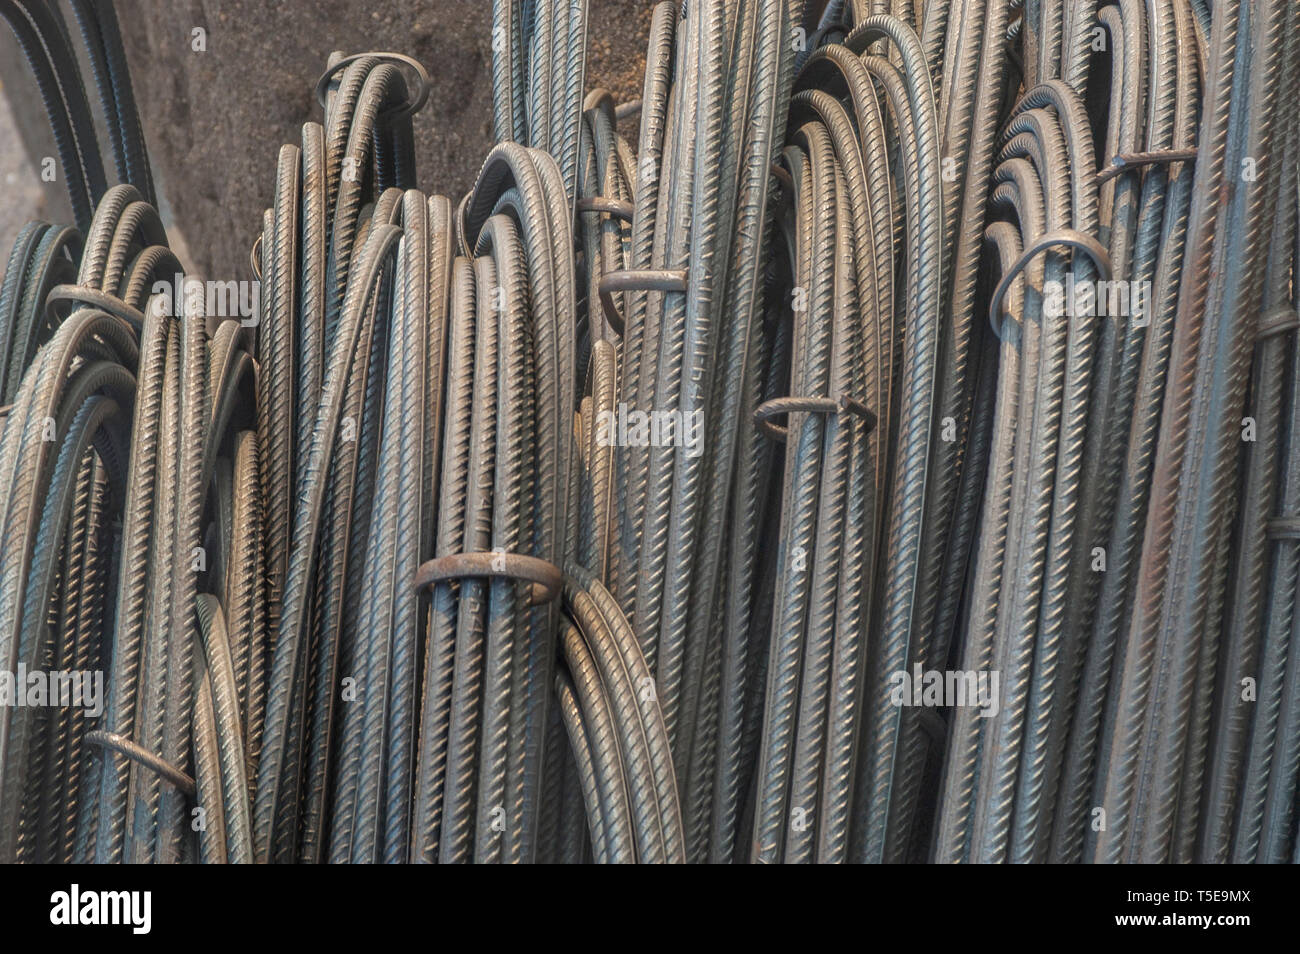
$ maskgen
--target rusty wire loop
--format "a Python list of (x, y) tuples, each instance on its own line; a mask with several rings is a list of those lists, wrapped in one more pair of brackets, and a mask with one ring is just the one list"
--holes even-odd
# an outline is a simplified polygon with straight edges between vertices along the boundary
[(160, 777), (189, 797), (194, 797), (197, 791), (194, 779), (174, 766), (121, 735), (105, 731), (97, 730), (86, 733), (85, 739), (87, 743), (108, 749), (154, 772)]
[(548, 562), (522, 554), (497, 552), (448, 554), (426, 562), (417, 570), (414, 586), (421, 591), (439, 582), (473, 577), (506, 579), (530, 583), (531, 605), (540, 605), (554, 600), (559, 594), (563, 579), (561, 571)]

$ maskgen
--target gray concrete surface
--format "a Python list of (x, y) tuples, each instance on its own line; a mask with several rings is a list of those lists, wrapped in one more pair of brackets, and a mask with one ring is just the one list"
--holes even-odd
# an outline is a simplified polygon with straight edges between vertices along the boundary
[[(119, 18), (168, 227), (182, 234), (190, 264), (211, 277), (245, 277), (249, 248), (272, 196), (276, 155), (282, 142), (299, 142), (302, 122), (321, 117), (312, 92), (330, 51), (394, 50), (418, 58), (429, 70), (433, 92), (415, 120), (420, 187), (459, 198), (471, 185), (491, 142), (491, 3), (487, 0), (283, 0), (118, 0)], [(0, 25), (0, 88), (14, 108), (8, 118), (0, 108), (0, 182), (4, 182), (0, 242), (6, 252), (19, 225), (34, 215), (70, 220), (61, 185), (42, 184), (32, 171), (40, 157), (54, 152), (40, 102), (12, 36)], [(652, 0), (592, 0), (587, 88), (602, 84), (624, 99), (639, 96)], [(190, 41), (195, 27), (206, 30), (206, 51), (195, 52)]]
[[(36, 168), (23, 147), (23, 142), (14, 113), (9, 105), (7, 96), (0, 96), (0, 192), (3, 198), (0, 204), (0, 254), (6, 256), (15, 236), (24, 223), (34, 218), (50, 218), (50, 198), (63, 196), (62, 188), (43, 188)], [(65, 197), (64, 207), (63, 214), (67, 216)], [(0, 94), (6, 91), (0, 84)]]

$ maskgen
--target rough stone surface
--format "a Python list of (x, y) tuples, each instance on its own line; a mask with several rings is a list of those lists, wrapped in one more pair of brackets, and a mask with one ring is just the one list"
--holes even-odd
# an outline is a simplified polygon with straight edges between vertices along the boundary
[[(17, 132), (16, 118), (10, 108), (6, 97), (0, 96), (0, 181), (4, 198), (0, 205), (0, 256), (7, 256), (8, 250), (24, 223), (34, 218), (49, 219), (56, 212), (48, 207), (46, 192), (41, 186), (39, 174), (22, 145), (22, 141)], [(59, 195), (60, 190), (50, 189), (50, 194)], [(64, 212), (62, 217), (67, 218), (69, 212)]]
[[(491, 3), (487, 0), (418, 0), (414, 2), (338, 0), (118, 0), (119, 18), (166, 220), (183, 235), (192, 266), (212, 277), (246, 277), (249, 248), (272, 196), (276, 156), (281, 143), (299, 143), (301, 123), (321, 116), (312, 91), (331, 51), (393, 50), (419, 59), (430, 72), (432, 90), (428, 103), (415, 118), (418, 180), (421, 188), (457, 198), (469, 189), (491, 142)], [(652, 0), (590, 0), (588, 87), (606, 86), (620, 99), (639, 97)], [(0, 27), (0, 76), (31, 158), (50, 152), (41, 106), (11, 36)], [(3, 202), (27, 216), (57, 214), (61, 198), (53, 187), (38, 185), (21, 196), (9, 189)], [(206, 51), (192, 50), (192, 30), (206, 30)], [(0, 245), (12, 242), (7, 215)]]

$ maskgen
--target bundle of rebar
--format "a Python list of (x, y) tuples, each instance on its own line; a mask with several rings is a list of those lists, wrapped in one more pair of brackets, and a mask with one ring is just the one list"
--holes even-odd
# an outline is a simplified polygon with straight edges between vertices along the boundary
[[(16, 237), (0, 292), (0, 861), (45, 862), (1299, 862), (1300, 637), (1300, 125), (1300, 6), (1292, 0), (667, 0), (653, 8), (641, 100), (620, 103), (589, 76), (587, 0), (494, 0), (494, 146), (463, 199), (422, 191), (411, 117), (436, 90), (422, 65), (398, 52), (331, 53), (315, 89), (323, 114), (277, 152), (271, 208), (250, 229), (255, 315), (214, 315), (202, 281), (170, 250), (112, 4), (73, 0), (82, 53), (54, 0), (0, 0), (47, 105), (76, 224), (32, 223)], [(95, 85), (112, 154), (101, 156), (87, 83)]]

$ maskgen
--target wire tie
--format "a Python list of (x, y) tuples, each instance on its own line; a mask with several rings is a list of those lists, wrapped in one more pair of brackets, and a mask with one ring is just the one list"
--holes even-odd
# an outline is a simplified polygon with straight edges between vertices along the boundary
[(176, 767), (122, 735), (104, 730), (94, 730), (86, 734), (84, 738), (85, 742), (109, 749), (150, 770), (187, 796), (194, 797), (197, 791), (194, 779)]
[(1189, 149), (1169, 149), (1156, 151), (1118, 154), (1112, 157), (1110, 166), (1098, 171), (1096, 178), (1098, 182), (1103, 182), (1136, 168), (1149, 165), (1178, 163), (1195, 160), (1197, 151), (1194, 147)]
[(1064, 246), (1084, 251), (1093, 261), (1103, 281), (1110, 281), (1113, 270), (1107, 251), (1094, 237), (1072, 229), (1059, 229), (1044, 234), (1027, 248), (1009, 270), (1003, 275), (996, 288), (990, 303), (989, 320), (995, 334), (1000, 341), (1002, 337), (1002, 325), (996, 321), (1001, 312), (1004, 297), (1015, 279), (1039, 253), (1058, 246)]
[(624, 333), (625, 321), (613, 297), (614, 293), (634, 290), (675, 292), (686, 292), (688, 285), (688, 270), (619, 269), (607, 272), (599, 280), (598, 289), (605, 316), (608, 322), (620, 336)]
[(783, 166), (776, 162), (772, 162), (770, 168), (770, 172), (783, 183), (787, 190), (793, 191), (794, 187), (794, 182), (791, 173)]
[(868, 435), (875, 428), (877, 421), (875, 414), (860, 401), (846, 394), (842, 394), (837, 397), (788, 397), (772, 399), (759, 406), (754, 413), (754, 422), (770, 439), (786, 442), (788, 429), (773, 422), (771, 418), (792, 413), (811, 413), (836, 414), (845, 409), (866, 421)]
[(1256, 337), (1257, 341), (1292, 330), (1300, 326), (1300, 313), (1290, 309), (1281, 308), (1272, 312), (1261, 320), (1257, 328)]
[(1266, 525), (1266, 532), (1269, 539), (1288, 540), (1300, 540), (1300, 517), (1294, 516), (1277, 517), (1268, 521)]
[(421, 109), (427, 100), (430, 90), (430, 80), (427, 72), (421, 63), (411, 57), (395, 52), (380, 52), (376, 51), (351, 55), (343, 58), (331, 66), (322, 74), (315, 87), (315, 96), (322, 109), (326, 109), (326, 91), (334, 76), (340, 71), (362, 59), (372, 57), (396, 66), (408, 66), (416, 75), (418, 83), (417, 93), (405, 104), (384, 112), (384, 118), (390, 122), (412, 115)]
[(598, 196), (599, 197), (579, 198), (575, 204), (576, 213), (605, 213), (627, 222), (632, 222), (634, 214), (634, 205), (629, 202)]
[(250, 257), (249, 261), (251, 269), (256, 279), (260, 282), (262, 278), (262, 272), (260, 263), (261, 259), (260, 255), (263, 239), (263, 235), (260, 231), (254, 241), (250, 250)]
[(553, 601), (559, 595), (563, 582), (563, 573), (550, 562), (534, 557), (500, 551), (485, 551), (472, 553), (450, 554), (427, 561), (417, 569), (414, 584), (417, 591), (423, 590), (436, 583), (467, 578), (498, 578), (522, 581), (532, 584), (530, 591), (530, 605), (539, 605)]
[(80, 304), (103, 311), (124, 321), (138, 333), (142, 330), (145, 320), (144, 314), (113, 295), (81, 285), (71, 284), (60, 284), (53, 287), (46, 298), (46, 313), (48, 318), (57, 318), (54, 309), (56, 303), (66, 301)]

